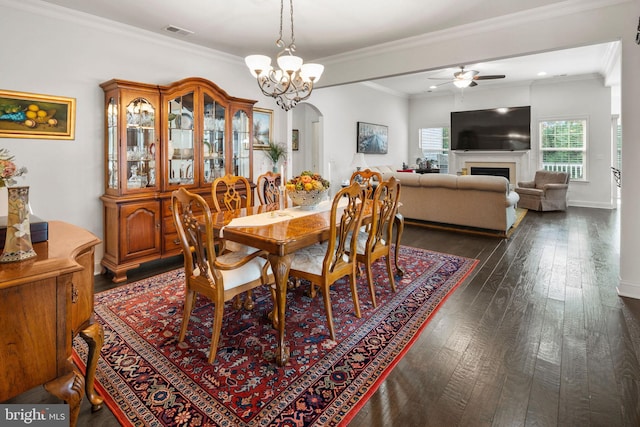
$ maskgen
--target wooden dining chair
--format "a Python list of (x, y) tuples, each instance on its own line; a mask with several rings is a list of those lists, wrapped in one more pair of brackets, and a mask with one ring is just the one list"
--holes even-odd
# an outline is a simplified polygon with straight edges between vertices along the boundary
[(281, 180), (281, 176), (279, 173), (275, 173), (268, 171), (258, 177), (257, 182), (257, 188), (256, 186), (259, 201), (261, 205), (272, 204), (279, 204), (280, 194), (279, 187), (282, 185)]
[(236, 210), (244, 207), (253, 206), (252, 199), (252, 191), (251, 186), (247, 178), (230, 174), (214, 179), (211, 189), (215, 208), (218, 212), (225, 210)]
[[(356, 317), (361, 318), (356, 285), (356, 239), (351, 238), (360, 227), (365, 199), (363, 189), (357, 184), (352, 184), (351, 186), (344, 188), (335, 195), (331, 206), (329, 238), (325, 241), (296, 251), (291, 256), (291, 262), (290, 275), (296, 278), (305, 279), (311, 282), (312, 291), (318, 286), (322, 292), (331, 340), (335, 340), (335, 334), (330, 297), (330, 286), (339, 279), (345, 276), (349, 277), (350, 286)], [(339, 206), (341, 202), (346, 204), (343, 209)]]
[[(248, 179), (242, 176), (237, 176), (229, 174), (216, 178), (212, 183), (212, 196), (214, 204), (214, 209), (218, 212), (225, 210), (234, 211), (244, 207), (253, 206), (252, 199), (252, 190)], [(219, 253), (223, 253), (226, 251), (231, 251), (247, 253), (258, 251), (255, 248), (235, 242), (232, 242), (221, 239), (218, 241)]]
[(215, 361), (222, 325), (225, 302), (242, 293), (257, 287), (275, 283), (271, 268), (266, 258), (266, 252), (258, 251), (249, 254), (230, 252), (217, 256), (214, 245), (215, 242), (210, 209), (204, 199), (200, 196), (181, 188), (172, 193), (172, 213), (184, 257), (185, 281), (185, 298), (182, 322), (179, 337), (180, 342), (184, 341), (189, 320), (193, 309), (197, 294), (202, 294), (214, 302), (214, 315), (210, 351), (208, 359), (210, 364)]
[(360, 184), (365, 189), (367, 198), (371, 198), (377, 184), (382, 182), (383, 180), (381, 173), (367, 169), (362, 170), (358, 170), (353, 173), (350, 179), (350, 184), (356, 182)]
[(377, 307), (372, 269), (372, 263), (385, 256), (388, 277), (392, 291), (397, 292), (391, 262), (391, 249), (394, 220), (398, 206), (400, 194), (400, 182), (392, 176), (388, 181), (383, 181), (378, 184), (373, 196), (371, 221), (367, 229), (362, 229), (358, 232), (356, 255), (357, 262), (364, 264), (373, 307)]

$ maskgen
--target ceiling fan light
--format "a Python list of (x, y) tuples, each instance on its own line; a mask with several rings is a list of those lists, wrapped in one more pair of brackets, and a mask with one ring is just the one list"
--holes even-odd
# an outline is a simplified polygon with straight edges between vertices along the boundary
[(455, 79), (453, 83), (456, 87), (461, 88), (465, 88), (469, 86), (471, 84), (472, 80), (459, 79)]

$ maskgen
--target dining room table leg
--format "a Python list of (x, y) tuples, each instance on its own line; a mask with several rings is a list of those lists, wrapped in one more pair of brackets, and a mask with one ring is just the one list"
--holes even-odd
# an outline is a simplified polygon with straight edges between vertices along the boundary
[(399, 262), (399, 257), (400, 243), (404, 228), (404, 218), (402, 214), (397, 211), (394, 218), (394, 222), (396, 226), (396, 237), (394, 259), (395, 257), (395, 266), (399, 276), (404, 276), (404, 270), (400, 267)]
[(277, 331), (278, 339), (278, 347), (276, 353), (276, 362), (279, 366), (283, 366), (288, 362), (290, 355), (289, 349), (285, 343), (285, 321), (286, 303), (288, 279), (291, 262), (291, 258), (288, 254), (283, 256), (270, 254), (269, 259), (275, 279), (275, 301), (272, 319), (273, 324)]

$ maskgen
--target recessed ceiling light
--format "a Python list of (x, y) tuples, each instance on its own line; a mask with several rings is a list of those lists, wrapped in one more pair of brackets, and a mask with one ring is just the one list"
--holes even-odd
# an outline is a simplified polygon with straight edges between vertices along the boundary
[(438, 87), (435, 85), (433, 85), (428, 88), (430, 89), (435, 89)]
[(543, 71), (539, 72), (536, 74), (539, 76), (543, 76), (547, 75), (547, 72)]

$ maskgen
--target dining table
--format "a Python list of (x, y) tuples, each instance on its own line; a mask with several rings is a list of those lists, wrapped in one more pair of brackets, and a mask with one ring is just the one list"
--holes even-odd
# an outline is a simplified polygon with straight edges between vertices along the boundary
[[(313, 209), (305, 209), (299, 206), (295, 207), (283, 208), (277, 204), (259, 205), (212, 213), (213, 227), (217, 237), (256, 248), (268, 252), (268, 260), (271, 266), (275, 282), (275, 297), (272, 321), (277, 333), (276, 363), (282, 367), (288, 362), (290, 354), (285, 341), (285, 326), (286, 298), (292, 254), (298, 250), (329, 239), (332, 200), (325, 200)], [(394, 221), (397, 225), (396, 238), (395, 264), (398, 274), (402, 275), (403, 271), (398, 264), (398, 250), (403, 227), (403, 219), (399, 214)], [(371, 214), (371, 208), (365, 207), (364, 217)]]

